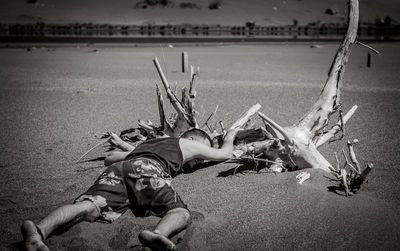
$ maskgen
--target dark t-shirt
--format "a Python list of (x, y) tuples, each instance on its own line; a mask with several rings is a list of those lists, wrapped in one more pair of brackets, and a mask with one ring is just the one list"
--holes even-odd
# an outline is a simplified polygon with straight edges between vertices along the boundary
[(167, 138), (162, 138), (149, 140), (144, 142), (135, 148), (125, 159), (132, 159), (138, 157), (145, 157), (154, 159), (160, 162), (167, 173), (173, 177), (177, 175), (182, 172), (183, 158), (181, 150), (179, 144), (179, 138), (174, 138), (171, 137)]

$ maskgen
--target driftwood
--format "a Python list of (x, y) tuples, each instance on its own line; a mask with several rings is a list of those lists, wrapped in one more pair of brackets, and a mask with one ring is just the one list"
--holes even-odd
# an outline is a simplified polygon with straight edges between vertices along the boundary
[(76, 160), (76, 163), (80, 162), (83, 158), (96, 148), (108, 142), (111, 138), (111, 136), (108, 136), (104, 139), (103, 139), (94, 146), (87, 151)]
[(362, 184), (366, 181), (367, 176), (373, 167), (374, 164), (368, 163), (362, 172), (361, 167), (357, 159), (353, 148), (353, 144), (358, 143), (358, 140), (353, 140), (352, 142), (350, 141), (347, 142), (348, 148), (348, 153), (350, 157), (350, 161), (345, 152), (342, 148), (342, 152), (345, 160), (343, 167), (340, 167), (340, 162), (335, 152), (335, 154), (337, 165), (332, 172), (336, 177), (339, 184), (339, 188), (345, 191), (345, 196), (347, 197), (352, 195), (360, 189)]
[[(263, 114), (259, 114), (267, 123), (284, 137), (282, 143), (285, 149), (280, 155), (282, 159), (287, 159), (288, 165), (293, 164), (300, 169), (309, 167), (322, 169), (326, 171), (332, 171), (332, 166), (320, 153), (317, 149), (317, 145), (320, 146), (336, 134), (338, 130), (332, 130), (326, 134), (325, 129), (329, 122), (330, 116), (340, 108), (340, 94), (345, 67), (351, 51), (352, 45), (355, 43), (357, 34), (359, 13), (357, 0), (351, 0), (349, 3), (349, 8), (348, 27), (347, 32), (337, 52), (329, 71), (327, 80), (319, 97), (307, 114), (302, 119), (292, 126), (284, 127), (279, 126)], [(326, 135), (322, 141), (318, 144), (319, 137)], [(345, 121), (340, 122), (340, 127), (343, 127)], [(347, 119), (351, 118), (350, 114)]]
[[(336, 168), (332, 166), (318, 150), (324, 144), (337, 140), (336, 136), (341, 132), (341, 140), (345, 134), (345, 125), (355, 112), (357, 108), (355, 104), (343, 117), (341, 107), (341, 88), (345, 69), (353, 44), (367, 45), (356, 42), (359, 16), (358, 0), (349, 0), (348, 28), (345, 36), (339, 47), (329, 70), (328, 77), (318, 98), (309, 111), (296, 123), (290, 126), (281, 126), (260, 111), (261, 105), (257, 104), (251, 107), (228, 128), (232, 129), (238, 127), (246, 129), (239, 132), (235, 141), (234, 160), (247, 160), (261, 161), (269, 164), (269, 168), (274, 171), (293, 170), (308, 168), (317, 168), (334, 174), (341, 182), (346, 192), (346, 195), (350, 195), (361, 186), (372, 167), (370, 163), (363, 171), (355, 155), (353, 147), (356, 141), (348, 142), (349, 160), (344, 152), (345, 164), (341, 169), (338, 158)], [(175, 110), (167, 119), (165, 112), (165, 106), (162, 92), (160, 87), (156, 85), (160, 125), (156, 126), (150, 121), (139, 120), (138, 127), (126, 130), (119, 135), (125, 140), (137, 145), (150, 138), (161, 137), (178, 137), (188, 130), (194, 128), (200, 128), (206, 131), (213, 140), (216, 148), (222, 143), (226, 130), (222, 121), (216, 120), (214, 124), (210, 125), (211, 118), (215, 117), (219, 106), (215, 110), (206, 120), (203, 126), (198, 124), (195, 100), (197, 95), (195, 85), (199, 76), (199, 67), (195, 72), (192, 65), (190, 77), (189, 88), (181, 88), (181, 100), (177, 94), (177, 87), (172, 90), (156, 57), (153, 62), (160, 77), (162, 85), (169, 101)], [(254, 114), (258, 114), (265, 126), (260, 128), (254, 128), (250, 121)], [(331, 118), (334, 113), (338, 113), (338, 121), (329, 130), (325, 129), (329, 124)], [(122, 150), (127, 150), (121, 145), (114, 145)], [(127, 137), (128, 133), (137, 133), (132, 137)], [(217, 128), (217, 124), (221, 125), (219, 131)]]
[(267, 131), (274, 137), (279, 138), (282, 146), (275, 149), (270, 149), (268, 155), (276, 159), (281, 159), (284, 165), (290, 169), (317, 168), (322, 169), (329, 172), (334, 170), (332, 166), (317, 149), (336, 135), (339, 131), (343, 131), (344, 125), (354, 113), (356, 106), (349, 111), (343, 119), (340, 115), (340, 120), (330, 131), (324, 131), (329, 122), (331, 115), (338, 111), (340, 107), (340, 94), (345, 67), (351, 51), (352, 45), (356, 42), (359, 12), (357, 0), (349, 0), (349, 7), (348, 27), (347, 32), (337, 52), (329, 71), (327, 80), (318, 99), (305, 116), (292, 126), (283, 127), (259, 111), (259, 115), (265, 123)]

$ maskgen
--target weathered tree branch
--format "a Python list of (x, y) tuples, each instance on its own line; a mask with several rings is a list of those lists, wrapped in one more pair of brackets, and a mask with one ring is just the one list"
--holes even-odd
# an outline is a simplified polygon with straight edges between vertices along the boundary
[(167, 120), (165, 116), (165, 112), (164, 105), (163, 97), (158, 85), (156, 85), (156, 91), (158, 100), (158, 104), (160, 120), (160, 130), (167, 135), (172, 135), (172, 126)]
[(343, 127), (352, 116), (359, 106), (355, 105), (347, 112), (345, 116), (343, 116), (342, 120), (339, 120), (330, 130), (326, 132), (321, 136), (318, 139), (315, 144), (317, 148), (321, 146), (327, 142), (337, 134)]
[[(293, 165), (299, 169), (312, 167), (322, 169), (328, 172), (335, 169), (332, 166), (316, 148), (334, 136), (342, 126), (351, 116), (357, 108), (353, 108), (340, 123), (335, 126), (327, 133), (323, 131), (328, 124), (330, 117), (340, 107), (340, 91), (342, 84), (343, 75), (352, 47), (356, 40), (358, 25), (358, 19), (359, 13), (357, 0), (349, 0), (349, 6), (348, 27), (347, 32), (342, 42), (339, 47), (329, 71), (328, 77), (326, 82), (319, 97), (307, 114), (298, 122), (292, 126), (286, 127), (282, 127), (260, 112), (260, 116), (265, 122), (267, 130), (273, 135), (277, 135), (281, 134), (284, 138), (281, 142), (285, 150), (278, 153), (271, 153), (272, 155), (276, 154), (289, 166)], [(316, 143), (313, 141), (322, 134)]]
[(241, 117), (235, 122), (231, 125), (230, 129), (239, 128), (237, 127), (242, 127), (248, 122), (252, 115), (253, 116), (261, 107), (261, 105), (259, 104), (255, 104), (257, 105), (254, 105)]
[(354, 142), (354, 141), (352, 142), (348, 140), (347, 142), (348, 148), (349, 153), (351, 162), (355, 165), (356, 169), (356, 172), (359, 174), (361, 174), (361, 168), (360, 164), (357, 159), (355, 154), (353, 146)]
[(291, 145), (293, 145), (293, 141), (290, 137), (286, 132), (284, 128), (283, 128), (272, 120), (273, 119), (268, 118), (267, 116), (260, 112), (258, 112), (259, 115), (264, 121), (266, 123), (272, 128), (279, 132), (283, 137), (286, 142), (286, 144)]
[(297, 128), (301, 128), (309, 138), (314, 138), (315, 135), (320, 134), (328, 123), (330, 115), (338, 109), (340, 102), (340, 90), (342, 86), (342, 80), (345, 69), (351, 50), (352, 46), (356, 41), (358, 25), (359, 15), (358, 0), (350, 0), (349, 3), (348, 26), (347, 32), (338, 50), (328, 73), (328, 78), (322, 91), (318, 99), (307, 114), (295, 125)]
[(184, 108), (180, 102), (177, 98), (175, 94), (171, 91), (168, 81), (167, 81), (160, 65), (157, 58), (156, 57), (153, 61), (161, 79), (163, 85), (167, 93), (168, 98), (173, 106), (177, 112), (183, 116), (185, 116), (185, 112)]
[(179, 136), (186, 131), (192, 128), (199, 128), (195, 118), (194, 104), (194, 100), (195, 94), (193, 95), (194, 91), (193, 86), (193, 75), (191, 81), (190, 94), (188, 98), (185, 91), (182, 98), (183, 102), (182, 102), (176, 97), (176, 93), (172, 91), (159, 63), (157, 57), (153, 61), (161, 79), (163, 85), (167, 94), (167, 96), (176, 111), (178, 116), (175, 120), (174, 124), (171, 129), (171, 136)]

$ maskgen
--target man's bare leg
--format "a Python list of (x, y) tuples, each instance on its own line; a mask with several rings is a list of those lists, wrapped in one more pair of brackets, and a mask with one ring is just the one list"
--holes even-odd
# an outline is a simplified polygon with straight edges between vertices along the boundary
[(82, 221), (93, 221), (99, 217), (99, 214), (96, 207), (92, 202), (88, 201), (84, 201), (73, 204), (65, 205), (58, 208), (52, 212), (36, 225), (31, 221), (27, 220), (22, 223), (21, 228), (21, 232), (24, 239), (25, 244), (27, 251), (40, 250), (49, 250), (43, 241), (56, 229), (69, 223), (75, 224)]
[(188, 210), (183, 208), (176, 208), (167, 212), (167, 213), (160, 221), (157, 225), (154, 231), (144, 230), (139, 235), (139, 239), (144, 245), (149, 247), (153, 250), (175, 250), (176, 247), (172, 241), (167, 238), (172, 234), (177, 233), (181, 231), (187, 227), (190, 219), (190, 214)]

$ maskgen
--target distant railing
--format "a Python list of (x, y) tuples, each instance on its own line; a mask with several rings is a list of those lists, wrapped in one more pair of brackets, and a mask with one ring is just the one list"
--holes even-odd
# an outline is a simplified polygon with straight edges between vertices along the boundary
[[(125, 25), (93, 24), (89, 23), (62, 25), (56, 24), (35, 23), (37, 24), (0, 24), (0, 36), (5, 37), (200, 37), (234, 37), (241, 38), (262, 37), (279, 38), (298, 39), (307, 38), (316, 39), (333, 38), (331, 39), (340, 38), (345, 34), (346, 28), (346, 24), (319, 24), (300, 26), (296, 25), (278, 26), (259, 26), (255, 25), (237, 26), (205, 25)], [(359, 31), (359, 38), (366, 39), (384, 40), (397, 39), (400, 37), (400, 25), (372, 24), (360, 24)]]

